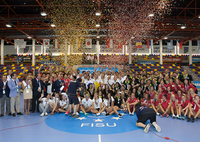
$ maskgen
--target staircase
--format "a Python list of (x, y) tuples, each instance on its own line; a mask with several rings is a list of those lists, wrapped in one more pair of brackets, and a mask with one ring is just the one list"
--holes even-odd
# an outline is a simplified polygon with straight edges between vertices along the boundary
[(199, 81), (200, 79), (197, 74), (195, 74), (189, 66), (182, 66), (184, 70), (185, 68), (188, 72), (188, 75), (189, 73), (192, 77), (194, 81)]

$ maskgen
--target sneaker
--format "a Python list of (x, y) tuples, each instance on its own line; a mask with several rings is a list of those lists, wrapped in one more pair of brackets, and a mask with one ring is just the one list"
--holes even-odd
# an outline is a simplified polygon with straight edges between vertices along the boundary
[(44, 115), (44, 113), (43, 113), (39, 116), (43, 117)]
[(76, 115), (79, 115), (78, 111), (77, 113), (76, 111)]
[(191, 122), (194, 122), (196, 120), (193, 118), (192, 117)]
[(131, 111), (130, 113), (129, 111), (129, 115), (132, 115)]
[(74, 118), (79, 118), (79, 116), (75, 114), (71, 117)]
[(187, 121), (188, 122), (192, 121), (191, 120), (188, 116)]
[(152, 124), (156, 129), (157, 132), (161, 132), (161, 129), (159, 125), (155, 122), (152, 123)]
[(176, 117), (173, 113), (172, 118), (176, 118)]
[(119, 113), (118, 116), (118, 117), (122, 117), (123, 115)]
[(98, 116), (101, 114), (99, 113), (95, 114)]
[(161, 114), (157, 112), (156, 114), (159, 116)]
[(72, 116), (72, 112), (71, 113), (70, 111), (69, 116)]
[(81, 114), (83, 114), (83, 111), (78, 112)]
[(165, 117), (169, 117), (169, 115), (167, 114), (165, 114)]
[(181, 115), (176, 118), (181, 119), (182, 119)]
[(45, 116), (49, 115), (47, 114), (49, 113), (45, 112)]
[(163, 114), (162, 113), (161, 118), (166, 116)]
[(132, 115), (134, 115), (134, 112), (132, 112)]
[(181, 119), (185, 120), (185, 116), (182, 116)]
[(85, 116), (88, 116), (89, 114), (90, 113), (85, 113)]
[(70, 112), (71, 111), (68, 111), (64, 114), (68, 115)]
[(106, 115), (106, 112), (104, 111), (101, 113), (104, 115)]
[(151, 124), (147, 124), (144, 130), (145, 134), (146, 133), (149, 131), (150, 125)]
[(176, 117), (178, 118), (179, 117), (178, 113)]
[(105, 116), (110, 116), (109, 112), (108, 114), (107, 112)]

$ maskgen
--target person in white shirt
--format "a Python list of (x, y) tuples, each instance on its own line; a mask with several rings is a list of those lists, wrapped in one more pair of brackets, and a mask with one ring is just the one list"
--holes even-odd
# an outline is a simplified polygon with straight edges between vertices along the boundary
[(93, 113), (97, 114), (97, 116), (101, 114), (103, 111), (101, 108), (102, 108), (102, 100), (99, 96), (98, 93), (94, 93), (93, 104), (94, 108), (90, 111)]
[(119, 116), (117, 117), (122, 117), (122, 114), (121, 114), (117, 112), (117, 108), (118, 107), (114, 106), (114, 98), (110, 95), (112, 94), (108, 93), (105, 98), (104, 103), (103, 111), (104, 110), (106, 110), (106, 116), (113, 115), (111, 114), (115, 113)]
[(82, 112), (87, 116), (89, 114), (86, 112), (91, 112), (91, 111), (93, 108), (93, 102), (90, 98), (90, 96), (88, 92), (85, 96), (86, 97), (82, 100), (82, 104), (80, 106)]
[(64, 96), (66, 95), (62, 95), (62, 100), (59, 101), (59, 107), (58, 111), (61, 112), (67, 113), (65, 112), (69, 111), (69, 100)]
[(8, 70), (7, 81), (8, 81), (13, 78), (11, 78), (12, 70)]
[(51, 115), (53, 115), (56, 110), (57, 113), (58, 109), (59, 98), (59, 94), (57, 93), (55, 93), (55, 98), (54, 96), (50, 104)]
[(41, 116), (40, 114), (41, 117), (45, 115), (47, 116), (49, 111), (50, 111), (50, 110), (49, 106), (51, 102), (52, 102), (50, 98), (51, 96), (49, 93), (46, 98), (42, 98), (45, 96), (42, 94), (41, 93), (41, 98), (40, 96), (39, 101), (41, 101), (40, 105), (39, 103), (39, 108), (40, 112), (42, 112)]

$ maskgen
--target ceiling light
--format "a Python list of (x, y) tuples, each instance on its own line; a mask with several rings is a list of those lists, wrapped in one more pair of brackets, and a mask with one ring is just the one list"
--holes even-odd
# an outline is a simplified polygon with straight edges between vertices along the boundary
[(47, 16), (47, 13), (43, 11), (44, 12), (41, 12), (42, 17), (43, 16)]
[(100, 27), (100, 24), (96, 24), (96, 27)]
[(98, 40), (100, 37), (101, 36), (97, 36)]
[(197, 17), (200, 18), (200, 15)]
[(56, 25), (55, 24), (51, 24), (51, 27), (55, 27)]
[(13, 26), (10, 24), (6, 24), (6, 28), (7, 27), (9, 28)]
[(164, 37), (163, 39), (168, 39), (168, 37)]
[(180, 29), (185, 29), (187, 27), (184, 25), (180, 27), (182, 28)]
[(96, 12), (95, 14), (96, 16), (100, 16), (102, 14), (100, 12)]
[(149, 17), (153, 17), (155, 15), (153, 13), (148, 15)]
[(30, 39), (33, 37), (29, 36), (26, 38)]

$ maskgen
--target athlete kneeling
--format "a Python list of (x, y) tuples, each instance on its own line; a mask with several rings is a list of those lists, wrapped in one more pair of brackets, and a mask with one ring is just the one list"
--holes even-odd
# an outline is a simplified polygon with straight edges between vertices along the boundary
[(87, 116), (89, 114), (86, 112), (91, 112), (91, 110), (92, 110), (94, 106), (93, 105), (92, 106), (93, 102), (90, 98), (90, 96), (88, 92), (85, 96), (85, 98), (83, 98), (82, 103), (80, 106), (81, 111)]
[(135, 106), (136, 111), (135, 112), (138, 119), (136, 125), (137, 127), (141, 127), (144, 128), (144, 132), (146, 133), (148, 132), (151, 125), (149, 124), (145, 125), (146, 121), (150, 119), (150, 123), (154, 126), (157, 132), (161, 132), (161, 130), (160, 125), (159, 127), (156, 121), (156, 111), (155, 113), (154, 109), (146, 107), (147, 106), (142, 106), (140, 100)]

